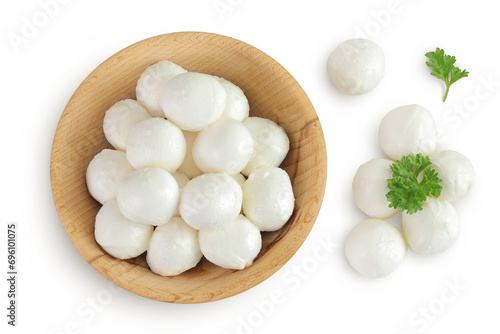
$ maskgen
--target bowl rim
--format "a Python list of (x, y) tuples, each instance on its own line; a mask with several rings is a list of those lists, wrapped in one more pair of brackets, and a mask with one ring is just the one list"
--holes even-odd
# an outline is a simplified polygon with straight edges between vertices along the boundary
[[(151, 299), (174, 303), (203, 303), (223, 299), (236, 295), (252, 288), (273, 275), (290, 260), (306, 240), (318, 216), (323, 200), (326, 187), (327, 167), (326, 146), (322, 129), (316, 112), (306, 93), (299, 84), (285, 68), (271, 57), (259, 49), (237, 39), (223, 35), (197, 31), (180, 31), (150, 37), (134, 43), (120, 50), (109, 57), (96, 67), (82, 82), (75, 91), (65, 107), (57, 125), (52, 145), (50, 164), (50, 179), (54, 203), (61, 222), (71, 241), (77, 250), (92, 267), (113, 283), (135, 294)], [(76, 97), (80, 97), (81, 91), (89, 80), (94, 80), (97, 73), (99, 72), (115, 59), (126, 56), (129, 51), (140, 45), (153, 46), (174, 41), (178, 42), (194, 36), (201, 42), (213, 41), (218, 42), (223, 41), (221, 47), (230, 44), (245, 47), (272, 64), (274, 70), (287, 77), (287, 82), (303, 95), (301, 97), (316, 117), (314, 124), (310, 123), (306, 126), (315, 126), (320, 133), (319, 142), (320, 149), (314, 154), (321, 154), (322, 165), (313, 168), (320, 168), (319, 175), (320, 179), (315, 186), (315, 197), (313, 214), (307, 217), (307, 223), (301, 223), (300, 229), (302, 233), (298, 236), (294, 235), (294, 242), (276, 260), (272, 261), (273, 266), (264, 274), (260, 273), (248, 284), (236, 287), (230, 291), (222, 291), (217, 294), (210, 294), (193, 300), (165, 295), (158, 296), (150, 291), (146, 291), (139, 286), (126, 286), (125, 282), (103, 268), (103, 261), (100, 257), (91, 259), (80, 242), (72, 234), (72, 222), (68, 220), (66, 209), (66, 199), (55, 195), (61, 185), (57, 173), (59, 166), (57, 161), (59, 149), (62, 143), (59, 134), (61, 130), (65, 125), (63, 121), (71, 110), (70, 106)], [(274, 245), (287, 240), (287, 230), (274, 241), (270, 251)], [(255, 264), (247, 268), (252, 268)]]

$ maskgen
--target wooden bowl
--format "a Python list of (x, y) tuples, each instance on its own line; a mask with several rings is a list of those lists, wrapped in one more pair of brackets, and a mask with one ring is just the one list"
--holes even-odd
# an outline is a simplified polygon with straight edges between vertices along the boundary
[[(290, 74), (273, 59), (258, 49), (235, 39), (215, 34), (196, 32), (180, 32), (153, 37), (134, 44), (113, 55), (94, 70), (80, 85), (69, 101), (59, 121), (53, 142), (50, 167), (53, 197), (60, 219), (72, 242), (87, 262), (113, 283), (138, 295), (161, 301), (177, 303), (198, 303), (218, 300), (235, 295), (253, 287), (272, 275), (288, 261), (304, 242), (316, 219), (321, 205), (325, 188), (327, 168), (325, 143), (321, 126), (316, 113), (306, 94)], [(111, 148), (104, 136), (102, 128), (104, 112), (117, 101), (128, 98), (135, 98), (135, 86), (140, 75), (148, 66), (162, 60), (170, 60), (188, 70), (220, 76), (238, 85), (248, 97), (251, 115), (269, 118), (284, 127), (290, 139), (290, 151), (282, 165), (291, 178), (296, 201), (293, 215), (283, 228), (275, 232), (263, 233), (263, 248), (251, 266), (241, 271), (225, 269), (212, 264), (204, 259), (193, 269), (173, 277), (162, 277), (150, 271), (145, 260), (145, 255), (129, 260), (118, 260), (107, 254), (96, 242), (94, 236), (95, 217), (101, 205), (90, 196), (87, 190), (85, 176), (87, 167), (92, 158), (104, 148)]]

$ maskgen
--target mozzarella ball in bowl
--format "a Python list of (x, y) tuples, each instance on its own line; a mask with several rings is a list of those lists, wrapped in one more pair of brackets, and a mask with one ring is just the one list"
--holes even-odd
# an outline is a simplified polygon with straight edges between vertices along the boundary
[(331, 53), (327, 61), (327, 70), (331, 80), (341, 92), (351, 95), (359, 95), (369, 92), (375, 88), (384, 76), (385, 68), (385, 57), (381, 48), (374, 42), (366, 39), (359, 38), (344, 41)]
[(227, 174), (223, 173), (208, 173), (199, 176), (189, 181), (182, 190), (179, 209), (182, 218), (192, 227), (200, 231), (205, 231), (209, 232), (217, 230), (227, 223), (231, 222), (237, 217), (240, 212), (242, 203), (242, 190), (237, 181)]
[(231, 82), (225, 79), (216, 77), (217, 79), (224, 89), (226, 93), (226, 102), (224, 110), (221, 116), (225, 116), (241, 121), (245, 120), (249, 115), (249, 106), (248, 101), (242, 90), (237, 86)]
[(186, 142), (181, 130), (169, 121), (158, 117), (154, 117), (138, 123), (131, 128), (127, 137), (126, 155), (131, 165), (136, 169), (150, 167), (162, 168), (171, 173), (175, 172), (183, 162), (186, 152)]
[(199, 231), (199, 242), (202, 253), (209, 261), (224, 268), (240, 270), (250, 266), (255, 258), (259, 254), (262, 244), (262, 239), (259, 229), (249, 220), (244, 215), (239, 215), (236, 219), (217, 230), (212, 232)]
[(440, 184), (442, 188), (439, 198), (442, 201), (452, 202), (460, 199), (467, 195), (473, 185), (475, 176), (474, 169), (469, 159), (463, 155), (455, 151), (450, 150), (446, 150), (433, 154), (430, 158), (432, 163), (431, 167), (438, 173), (438, 177), (443, 181)]
[(186, 141), (186, 152), (184, 160), (178, 170), (185, 174), (189, 179), (191, 179), (204, 173), (199, 167), (198, 167), (194, 161), (192, 153), (192, 148), (195, 140), (199, 132), (184, 131), (183, 129), (183, 133)]
[(241, 122), (231, 118), (223, 117), (199, 133), (194, 142), (192, 149), (193, 158), (197, 166), (206, 173), (215, 172), (225, 172), (229, 174), (235, 174), (240, 172), (247, 164), (253, 152), (253, 139), (248, 129)]
[(415, 253), (427, 255), (436, 254), (444, 251), (452, 246), (458, 237), (460, 229), (460, 218), (454, 207), (449, 203), (430, 197), (423, 203), (423, 209), (413, 214), (402, 213), (402, 229), (409, 246)]
[(158, 225), (162, 225), (168, 222), (175, 212), (179, 201), (179, 188), (177, 183), (173, 176), (165, 170), (157, 168), (143, 168), (135, 171), (125, 176), (118, 185), (117, 194), (117, 199), (120, 210), (126, 217), (133, 221), (144, 224)]
[(116, 198), (105, 203), (96, 215), (94, 234), (97, 242), (106, 252), (116, 258), (123, 259), (129, 259), (138, 256), (147, 250), (153, 231), (153, 225), (146, 225), (134, 222), (126, 218), (121, 212), (118, 206)]
[(286, 223), (293, 213), (295, 199), (290, 179), (288, 175), (284, 170), (277, 167), (263, 167), (250, 174), (243, 188), (243, 209), (245, 216), (249, 219), (262, 231), (275, 231), (279, 229)]
[(106, 111), (103, 123), (103, 128), (106, 139), (116, 149), (125, 151), (126, 147), (126, 140), (129, 130), (136, 124), (151, 117), (143, 106), (136, 101), (131, 99), (125, 99), (127, 100), (122, 100), (114, 104), (111, 108)]
[(435, 122), (431, 113), (421, 106), (416, 104), (398, 107), (392, 110), (385, 115), (380, 124), (379, 131), (379, 140), (381, 148), (391, 159), (398, 160), (403, 156), (409, 155), (410, 153), (428, 155), (433, 154), (436, 148), (437, 138), (437, 131)]
[(289, 139), (284, 129), (273, 121), (268, 119), (257, 117), (248, 117), (243, 123), (250, 132), (254, 142), (253, 152), (248, 163), (242, 171), (243, 174), (247, 176), (254, 171), (262, 167), (278, 167), (284, 160), (289, 150)]
[(407, 252), (407, 245), (401, 232), (393, 225), (383, 220), (377, 219), (370, 219), (361, 222), (354, 227), (349, 234), (345, 242), (345, 254), (348, 261), (354, 269), (364, 276), (370, 278), (381, 278), (386, 276), (395, 270), (403, 260)]
[(155, 117), (164, 117), (163, 110), (161, 104), (161, 95), (168, 81), (180, 74), (188, 72), (180, 66), (169, 61), (161, 61), (146, 68), (146, 69), (141, 75), (137, 83), (136, 92), (137, 101), (147, 108), (150, 114)]
[(387, 180), (393, 177), (390, 167), (394, 162), (388, 159), (372, 159), (359, 167), (353, 179), (352, 188), (354, 200), (359, 209), (371, 217), (381, 219), (385, 219), (394, 216), (400, 210), (389, 207), (389, 202), (385, 196), (389, 191), (387, 184)]
[(190, 131), (200, 131), (217, 120), (221, 115), (224, 110), (226, 102), (226, 94), (224, 89), (216, 78), (206, 74), (191, 72), (178, 75), (167, 83), (161, 97), (161, 102), (164, 113), (167, 118), (183, 130)]
[(146, 260), (151, 270), (155, 273), (164, 276), (172, 276), (177, 275), (196, 266), (202, 257), (198, 240), (198, 232), (187, 224), (179, 217), (173, 217), (169, 222), (156, 228), (153, 233), (147, 252)]
[(87, 167), (86, 176), (86, 182), (89, 192), (93, 198), (102, 204), (116, 197), (117, 187), (121, 179), (126, 175), (135, 170), (128, 161), (124, 152), (116, 150), (104, 149), (94, 157)]

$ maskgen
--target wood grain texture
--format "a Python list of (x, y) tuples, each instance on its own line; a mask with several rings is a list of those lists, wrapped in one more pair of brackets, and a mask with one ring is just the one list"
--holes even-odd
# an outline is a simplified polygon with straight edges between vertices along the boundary
[[(153, 37), (134, 44), (113, 55), (93, 71), (80, 85), (68, 103), (59, 121), (53, 143), (51, 158), (51, 181), (54, 200), (60, 219), (72, 242), (84, 258), (100, 273), (114, 283), (138, 295), (161, 301), (177, 303), (198, 303), (218, 300), (232, 296), (253, 287), (272, 275), (288, 261), (304, 242), (316, 219), (322, 202), (326, 181), (327, 164), (325, 143), (321, 126), (316, 113), (306, 94), (290, 74), (273, 59), (261, 51), (245, 43), (225, 36), (199, 32), (180, 32)], [(140, 74), (150, 65), (161, 60), (170, 60), (188, 70), (216, 75), (237, 84), (245, 93), (249, 101), (251, 115), (269, 118), (284, 127), (290, 139), (291, 149), (281, 167), (290, 175), (296, 200), (294, 213), (285, 226), (276, 232), (263, 233), (263, 247), (253, 265), (241, 271), (220, 268), (203, 259), (195, 268), (175, 277), (164, 277), (154, 274), (148, 269), (144, 255), (127, 261), (115, 259), (104, 252), (94, 239), (94, 227), (95, 217), (100, 205), (88, 193), (85, 180), (86, 167), (93, 157), (104, 148), (111, 147), (105, 139), (102, 128), (105, 111), (120, 99), (135, 98), (135, 87)]]

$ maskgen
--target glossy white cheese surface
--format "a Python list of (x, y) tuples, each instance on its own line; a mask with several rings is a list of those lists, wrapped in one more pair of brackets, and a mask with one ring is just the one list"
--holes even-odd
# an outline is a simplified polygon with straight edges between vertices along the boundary
[(119, 209), (116, 198), (105, 203), (98, 212), (96, 216), (94, 233), (97, 243), (109, 254), (116, 258), (123, 259), (128, 259), (138, 256), (147, 250), (153, 231), (153, 225), (146, 225), (134, 222), (126, 218)]
[(247, 176), (252, 172), (262, 167), (278, 167), (284, 160), (289, 150), (289, 139), (284, 129), (274, 122), (268, 119), (257, 117), (248, 117), (243, 123), (247, 128), (249, 130), (253, 140), (254, 146), (253, 152), (245, 168), (243, 168), (242, 173)]
[(119, 184), (117, 192), (117, 199), (121, 212), (129, 219), (139, 223), (155, 225), (162, 225), (168, 222), (175, 212), (179, 201), (179, 188), (177, 183), (173, 176), (165, 170), (157, 168), (143, 168), (135, 171), (125, 176)]
[(345, 245), (345, 255), (352, 267), (362, 275), (369, 278), (378, 278), (385, 277), (396, 269), (403, 260), (407, 252), (407, 246), (402, 234), (395, 226), (383, 220), (375, 219), (370, 219), (361, 222), (354, 227), (346, 238)]
[(191, 72), (178, 75), (167, 83), (162, 93), (161, 102), (165, 117), (184, 130), (189, 131), (199, 131), (213, 123), (219, 118), (224, 110), (226, 103), (226, 94), (224, 89), (216, 78), (206, 74)]
[(279, 229), (286, 223), (293, 213), (294, 205), (294, 196), (290, 179), (287, 173), (283, 170), (277, 167), (263, 167), (250, 174), (243, 188), (243, 209), (245, 216), (249, 219), (262, 231), (274, 231)]
[(204, 256), (211, 262), (224, 268), (241, 270), (251, 265), (253, 261), (260, 251), (262, 243), (260, 231), (253, 223), (242, 215), (239, 215), (236, 219), (214, 232), (199, 232), (199, 241), (201, 250)]
[(460, 218), (454, 207), (449, 203), (430, 197), (423, 203), (423, 210), (410, 215), (403, 212), (402, 219), (402, 229), (409, 246), (415, 253), (428, 255), (439, 253), (451, 247), (455, 242), (458, 237), (460, 230)]
[(388, 159), (372, 159), (359, 167), (353, 179), (352, 188), (354, 200), (359, 209), (372, 218), (385, 219), (393, 216), (400, 211), (389, 207), (389, 202), (385, 196), (389, 191), (387, 184), (387, 180), (393, 177), (390, 167), (394, 162)]
[(94, 157), (87, 167), (86, 176), (86, 181), (89, 192), (92, 196), (95, 199), (102, 204), (116, 197), (117, 188), (118, 184), (123, 177), (133, 171), (135, 170), (129, 163), (124, 152), (116, 150), (104, 149)]
[(370, 40), (358, 38), (344, 41), (331, 53), (327, 61), (327, 70), (331, 80), (341, 92), (351, 95), (357, 95), (364, 94), (374, 89), (379, 83), (384, 76), (385, 68), (385, 57), (383, 51), (377, 44)]
[(393, 160), (398, 160), (403, 156), (420, 153), (424, 155), (429, 155), (433, 154), (436, 148), (437, 138), (437, 131), (435, 122), (431, 113), (421, 106), (415, 104), (398, 107), (388, 112), (381, 121), (379, 129), (379, 141), (381, 149)]
[(196, 266), (202, 257), (198, 240), (198, 232), (185, 223), (180, 217), (173, 217), (169, 222), (156, 228), (151, 239), (147, 253), (146, 260), (151, 270), (155, 273), (164, 276), (170, 276), (177, 275)]
[(234, 220), (240, 212), (242, 203), (242, 190), (239, 184), (230, 176), (224, 173), (207, 173), (199, 176), (189, 181), (182, 190), (179, 209), (182, 218), (192, 227), (201, 231), (214, 231), (220, 228), (225, 224)]
[(103, 128), (106, 139), (116, 149), (125, 151), (126, 147), (126, 140), (129, 130), (136, 124), (151, 117), (142, 105), (136, 101), (131, 99), (125, 99), (127, 100), (122, 100), (114, 104), (111, 108), (106, 111), (103, 123)]
[(162, 168), (171, 173), (175, 172), (183, 162), (186, 152), (186, 142), (182, 131), (175, 125), (169, 121), (158, 117), (154, 117), (138, 123), (131, 128), (127, 137), (126, 155), (131, 165), (136, 169), (150, 167)]
[(169, 61), (161, 61), (146, 68), (146, 70), (141, 74), (136, 87), (136, 93), (137, 101), (141, 103), (153, 117), (164, 117), (163, 110), (161, 104), (161, 95), (168, 81), (178, 75), (187, 72), (183, 68)]

